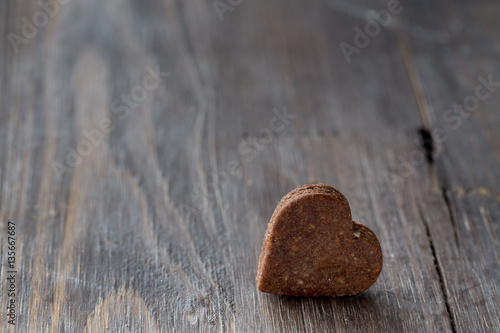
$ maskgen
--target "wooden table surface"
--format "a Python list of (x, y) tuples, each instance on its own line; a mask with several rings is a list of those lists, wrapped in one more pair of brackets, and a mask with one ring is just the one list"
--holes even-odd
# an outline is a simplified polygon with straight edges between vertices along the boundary
[[(0, 1), (0, 227), (1, 332), (500, 332), (500, 5), (498, 1), (395, 1), (300, 0), (276, 1), (223, 0), (193, 1), (167, 0), (43, 0), (17, 1)], [(377, 283), (360, 296), (341, 298), (295, 298), (263, 294), (256, 289), (256, 270), (266, 226), (279, 198), (300, 184), (323, 182), (339, 188), (350, 201), (354, 219), (370, 227), (380, 238), (385, 264)], [(15, 325), (9, 324), (8, 307), (14, 300)], [(15, 262), (9, 267), (9, 243), (14, 243)]]

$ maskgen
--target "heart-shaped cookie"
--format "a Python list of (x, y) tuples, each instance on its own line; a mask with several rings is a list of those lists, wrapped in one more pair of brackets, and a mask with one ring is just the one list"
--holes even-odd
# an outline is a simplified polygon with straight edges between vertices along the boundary
[(378, 239), (368, 227), (353, 221), (349, 204), (345, 197), (335, 188), (322, 184), (300, 186), (283, 197), (275, 210), (267, 228), (259, 261), (257, 278), (259, 291), (275, 294), (293, 296), (342, 296), (359, 294), (374, 284), (382, 269), (382, 252)]

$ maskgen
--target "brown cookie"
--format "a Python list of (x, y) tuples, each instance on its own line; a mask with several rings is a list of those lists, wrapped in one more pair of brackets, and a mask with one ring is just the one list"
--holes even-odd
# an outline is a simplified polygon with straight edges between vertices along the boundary
[(382, 253), (378, 239), (369, 228), (352, 220), (350, 206), (345, 197), (335, 188), (322, 184), (300, 186), (283, 197), (275, 210), (267, 228), (259, 261), (257, 278), (259, 291), (275, 294), (294, 296), (336, 296), (355, 295), (364, 291), (374, 284), (382, 270)]

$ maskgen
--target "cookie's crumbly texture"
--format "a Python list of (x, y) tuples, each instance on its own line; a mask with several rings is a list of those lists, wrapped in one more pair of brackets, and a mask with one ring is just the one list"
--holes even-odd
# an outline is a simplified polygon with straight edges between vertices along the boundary
[(257, 278), (259, 291), (275, 294), (293, 296), (342, 296), (359, 294), (374, 284), (382, 270), (382, 252), (378, 239), (370, 229), (363, 225), (353, 221), (348, 201), (337, 189), (325, 184), (301, 185), (282, 198), (274, 212), (268, 225), (259, 261)]

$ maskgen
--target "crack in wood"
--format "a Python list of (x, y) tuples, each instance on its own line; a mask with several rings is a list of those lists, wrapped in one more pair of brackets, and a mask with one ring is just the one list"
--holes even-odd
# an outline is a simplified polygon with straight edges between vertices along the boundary
[(419, 127), (417, 131), (420, 139), (420, 145), (424, 152), (425, 156), (428, 166), (428, 173), (432, 186), (434, 190), (439, 191), (439, 186), (437, 178), (436, 180), (436, 175), (434, 166), (435, 158), (434, 159), (435, 153), (435, 146), (433, 137), (429, 128), (424, 125)]
[(436, 254), (434, 243), (429, 229), (427, 221), (423, 218), (425, 228), (432, 254), (436, 271), (437, 272), (441, 289), (449, 319), (451, 327), (452, 332), (457, 332), (456, 325), (452, 310), (449, 301), (449, 296), (446, 290), (444, 276)]
[(434, 159), (435, 148), (433, 139), (429, 129), (425, 128), (426, 127), (422, 127), (418, 129), (418, 132), (420, 136), (420, 143), (422, 148), (424, 149), (427, 161), (430, 166), (432, 166), (435, 160)]
[[(449, 300), (449, 296), (446, 290), (444, 277), (442, 269), (439, 263), (434, 244), (429, 228), (427, 220), (423, 218), (425, 228), (432, 254), (442, 293), (452, 332), (457, 332), (455, 321)], [(436, 185), (436, 181), (434, 176), (434, 161), (435, 145), (430, 130), (424, 126), (423, 126), (418, 129), (418, 133), (420, 137), (420, 143), (425, 152), (426, 159), (429, 167), (429, 176), (433, 184)], [(441, 189), (441, 193), (446, 204), (453, 228), (455, 240), (458, 248), (458, 238), (456, 225), (456, 221), (453, 215), (451, 204), (446, 187), (442, 186)]]

